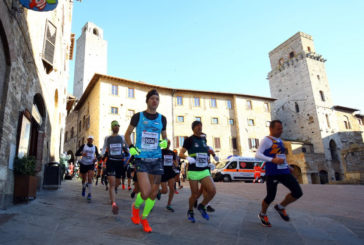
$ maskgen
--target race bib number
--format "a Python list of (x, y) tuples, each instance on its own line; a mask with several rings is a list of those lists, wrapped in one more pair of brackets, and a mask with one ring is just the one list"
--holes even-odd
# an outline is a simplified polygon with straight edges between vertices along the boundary
[(110, 155), (119, 156), (121, 155), (122, 151), (122, 145), (120, 144), (110, 144)]
[(196, 156), (196, 167), (202, 168), (208, 166), (208, 157), (207, 153), (197, 153)]
[(159, 142), (158, 141), (158, 133), (152, 132), (148, 132), (144, 131), (143, 133), (142, 131), (142, 141), (141, 148), (143, 149), (152, 150), (156, 150), (158, 147)]
[(164, 166), (173, 166), (173, 155), (164, 155)]
[(89, 160), (93, 160), (94, 155), (93, 157), (94, 154), (93, 151), (86, 151), (86, 159)]
[(282, 164), (277, 165), (277, 169), (287, 169), (288, 167), (288, 165), (286, 159), (286, 155), (284, 154), (277, 154), (276, 157), (283, 159), (284, 159), (284, 163)]

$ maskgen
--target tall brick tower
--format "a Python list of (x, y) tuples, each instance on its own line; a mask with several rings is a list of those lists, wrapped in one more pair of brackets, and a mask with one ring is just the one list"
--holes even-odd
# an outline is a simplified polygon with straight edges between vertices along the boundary
[(278, 99), (273, 103), (272, 118), (282, 120), (284, 124), (284, 133), (281, 137), (288, 140), (294, 140), (308, 142), (313, 144), (314, 153), (324, 153), (327, 162), (323, 163), (330, 171), (329, 175), (333, 176), (334, 172), (332, 164), (334, 160), (338, 164), (335, 168), (337, 172), (341, 169), (336, 150), (342, 144), (338, 135), (338, 129), (330, 90), (325, 68), (325, 59), (315, 51), (313, 39), (310, 35), (299, 32), (274, 49), (269, 54), (271, 66), (271, 70), (268, 75), (270, 85), (271, 97)]
[(82, 29), (82, 34), (77, 40), (75, 68), (74, 73), (74, 84), (73, 95), (78, 98), (80, 98), (95, 73), (107, 74), (107, 42), (103, 38), (103, 30), (94, 24), (88, 21)]

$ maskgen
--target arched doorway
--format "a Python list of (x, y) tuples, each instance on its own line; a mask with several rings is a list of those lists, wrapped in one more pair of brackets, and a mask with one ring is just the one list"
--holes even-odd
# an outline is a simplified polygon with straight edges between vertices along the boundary
[(342, 180), (341, 175), (339, 172), (335, 172), (335, 180), (338, 181)]
[(32, 116), (31, 125), (31, 132), (29, 150), (29, 155), (33, 156), (38, 160), (37, 169), (38, 170), (42, 169), (41, 168), (41, 164), (43, 153), (44, 134), (43, 130), (45, 126), (46, 117), (46, 113), (45, 104), (43, 98), (41, 94), (37, 93), (33, 98), (32, 113), (31, 111)]
[(302, 177), (302, 173), (300, 167), (299, 167), (295, 165), (290, 165), (293, 169), (292, 173), (294, 177), (295, 176), (297, 180), (301, 185), (303, 182)]
[(336, 142), (334, 140), (330, 140), (329, 145), (331, 155), (332, 161), (339, 161), (338, 155)]
[(328, 172), (324, 170), (321, 170), (319, 173), (320, 179), (320, 183), (323, 184), (327, 184), (328, 182)]

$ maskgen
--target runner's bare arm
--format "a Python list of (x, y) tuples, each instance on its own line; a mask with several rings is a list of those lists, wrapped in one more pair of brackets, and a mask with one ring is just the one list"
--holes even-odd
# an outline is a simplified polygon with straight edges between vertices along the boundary
[(131, 125), (129, 125), (125, 133), (125, 140), (128, 146), (132, 145), (131, 136), (132, 133), (135, 127)]
[(166, 130), (165, 130), (161, 132), (162, 138), (162, 139), (166, 140), (164, 139), (167, 139), (167, 135)]
[(183, 147), (180, 151), (179, 156), (181, 159), (186, 159), (186, 155), (185, 154), (187, 150), (184, 148)]

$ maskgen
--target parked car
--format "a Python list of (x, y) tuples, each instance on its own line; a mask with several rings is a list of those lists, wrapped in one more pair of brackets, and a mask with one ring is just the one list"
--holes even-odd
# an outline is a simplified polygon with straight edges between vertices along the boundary
[(259, 164), (262, 169), (260, 174), (263, 182), (265, 177), (265, 163), (259, 159), (246, 157), (234, 156), (229, 158), (217, 165), (215, 170), (212, 171), (212, 176), (215, 181), (220, 181), (229, 182), (234, 180), (253, 181), (254, 179), (254, 172), (255, 172), (254, 168), (255, 164)]

